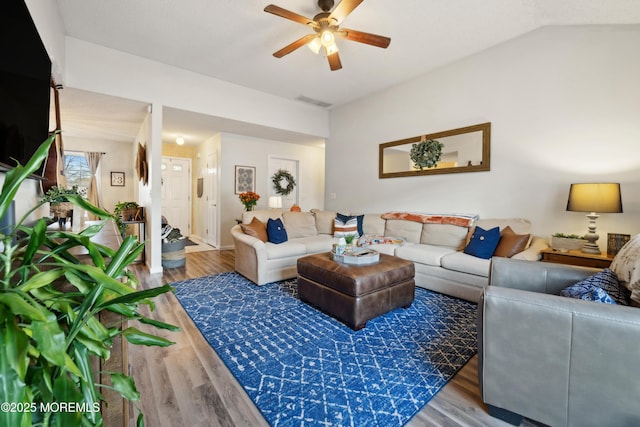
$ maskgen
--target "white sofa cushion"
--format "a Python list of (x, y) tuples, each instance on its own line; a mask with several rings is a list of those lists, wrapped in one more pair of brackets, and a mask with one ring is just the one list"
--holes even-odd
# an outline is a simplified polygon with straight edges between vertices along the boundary
[(455, 252), (454, 248), (443, 246), (437, 246), (408, 243), (404, 245), (396, 248), (395, 255), (406, 260), (418, 263), (435, 266), (441, 266), (441, 261), (444, 256)]
[(469, 228), (448, 224), (427, 224), (422, 224), (422, 230), (420, 239), (420, 243), (441, 246), (445, 246), (453, 248), (457, 250), (464, 248), (467, 240), (467, 236), (469, 232)]
[(324, 211), (317, 209), (311, 209), (311, 212), (314, 214), (315, 218), (317, 232), (320, 234), (324, 234), (333, 235), (334, 229), (334, 220), (336, 217), (336, 212), (332, 211)]
[(419, 243), (421, 236), (423, 224), (418, 222), (402, 220), (387, 219), (384, 234), (385, 236), (400, 237), (411, 243)]
[(282, 213), (283, 221), (288, 238), (292, 239), (300, 237), (315, 236), (318, 234), (315, 216), (310, 212), (296, 212), (286, 211)]
[(326, 251), (331, 251), (333, 243), (337, 243), (337, 239), (335, 239), (328, 235), (316, 235), (318, 236), (313, 236), (298, 238), (294, 241), (305, 245), (307, 254), (311, 254)]
[(379, 235), (384, 235), (385, 232), (386, 220), (382, 219), (381, 214), (364, 214), (363, 223), (363, 230), (364, 234)]
[(442, 267), (450, 270), (462, 272), (488, 278), (491, 260), (476, 257), (460, 252), (453, 252), (442, 257), (441, 262)]

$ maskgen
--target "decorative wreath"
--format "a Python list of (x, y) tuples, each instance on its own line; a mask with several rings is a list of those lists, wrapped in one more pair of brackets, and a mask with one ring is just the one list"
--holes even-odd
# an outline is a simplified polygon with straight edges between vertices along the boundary
[(417, 168), (421, 169), (435, 167), (440, 159), (444, 145), (436, 140), (426, 140), (419, 143), (413, 144), (410, 153), (410, 158)]
[[(287, 171), (283, 169), (279, 169), (272, 177), (273, 188), (278, 195), (286, 195), (290, 194), (293, 190), (296, 184), (294, 177)], [(286, 181), (286, 187), (283, 185)]]

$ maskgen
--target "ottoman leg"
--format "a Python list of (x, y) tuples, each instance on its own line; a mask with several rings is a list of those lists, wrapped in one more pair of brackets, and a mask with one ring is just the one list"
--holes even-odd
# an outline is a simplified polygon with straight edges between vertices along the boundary
[(352, 328), (354, 331), (358, 331), (366, 327), (366, 321), (365, 323), (358, 325)]

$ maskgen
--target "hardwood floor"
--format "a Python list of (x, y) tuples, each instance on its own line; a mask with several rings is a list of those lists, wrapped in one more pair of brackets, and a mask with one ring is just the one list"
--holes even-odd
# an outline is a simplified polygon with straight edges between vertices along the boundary
[[(130, 426), (135, 426), (136, 418), (140, 410), (144, 413), (146, 426), (200, 426), (265, 426), (269, 425), (221, 360), (205, 340), (174, 296), (165, 294), (155, 299), (156, 306), (155, 311), (145, 313), (153, 318), (180, 326), (183, 332), (174, 333), (163, 331), (159, 334), (177, 343), (167, 348), (129, 346), (129, 367), (141, 394), (141, 400), (131, 408)], [(477, 355), (408, 423), (408, 427), (427, 426), (510, 426), (488, 415), (480, 398), (477, 377)], [(186, 279), (234, 270), (234, 251), (207, 251), (187, 254), (186, 267), (166, 270), (163, 275), (150, 276), (146, 267), (139, 265), (132, 267), (144, 288), (153, 287)], [(158, 332), (144, 325), (136, 324), (139, 329)], [(522, 426), (539, 426), (525, 420)]]

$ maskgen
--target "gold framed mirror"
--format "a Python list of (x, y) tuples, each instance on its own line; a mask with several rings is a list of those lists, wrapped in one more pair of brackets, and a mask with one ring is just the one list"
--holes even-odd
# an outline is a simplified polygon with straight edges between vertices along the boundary
[[(379, 144), (379, 178), (387, 178), (454, 173), (490, 171), (490, 144), (491, 122), (414, 137), (406, 139)], [(416, 144), (430, 141), (436, 141), (440, 143), (441, 150), (435, 166), (419, 168), (411, 158), (412, 147)]]

